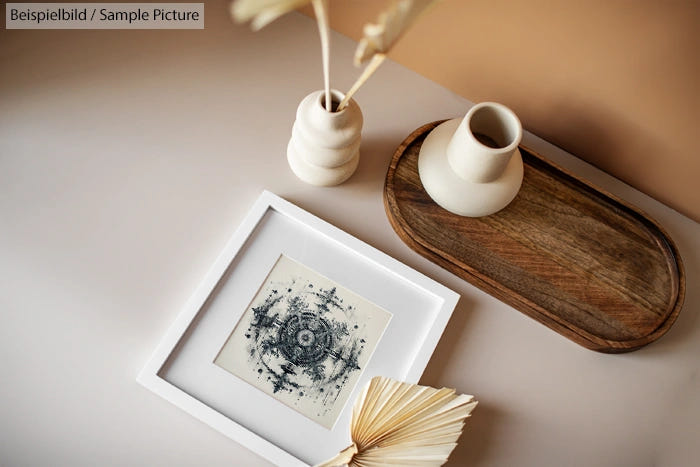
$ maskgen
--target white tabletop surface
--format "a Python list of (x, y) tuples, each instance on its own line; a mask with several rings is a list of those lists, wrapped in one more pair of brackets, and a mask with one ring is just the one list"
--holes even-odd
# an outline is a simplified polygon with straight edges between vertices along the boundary
[[(463, 115), (472, 103), (392, 62), (387, 62), (357, 96), (365, 118), (360, 167), (351, 180), (336, 188), (317, 188), (300, 183), (287, 168), (285, 150), (298, 101), (322, 84), (317, 33), (313, 21), (294, 13), (256, 34), (230, 23), (223, 3), (207, 5), (205, 31), (1, 31), (0, 54), (0, 466), (167, 466), (268, 465), (265, 460), (140, 386), (135, 379), (141, 367), (257, 196), (265, 188), (330, 222), (463, 295), (421, 382), (474, 394), (480, 401), (452, 458), (451, 465), (498, 466), (691, 466), (700, 458), (700, 286), (700, 225), (529, 133), (524, 142), (555, 162), (643, 209), (663, 225), (679, 247), (688, 274), (685, 307), (667, 335), (639, 351), (609, 356), (584, 349), (421, 257), (406, 246), (393, 231), (385, 215), (382, 197), (384, 176), (395, 147), (418, 126), (434, 120)], [(334, 33), (333, 84), (345, 91), (358, 72), (350, 65), (355, 43)]]

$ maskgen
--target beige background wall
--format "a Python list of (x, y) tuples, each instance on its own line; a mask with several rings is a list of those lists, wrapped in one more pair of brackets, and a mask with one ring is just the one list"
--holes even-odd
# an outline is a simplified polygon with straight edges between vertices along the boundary
[[(700, 0), (659, 0), (444, 0), (408, 32), (390, 55), (393, 59), (475, 102), (493, 100), (509, 105), (520, 117), (526, 129), (588, 161), (696, 220), (700, 220), (700, 155), (697, 142), (700, 132)], [(365, 22), (374, 18), (386, 1), (376, 0), (331, 1), (331, 22), (334, 29), (357, 39)]]

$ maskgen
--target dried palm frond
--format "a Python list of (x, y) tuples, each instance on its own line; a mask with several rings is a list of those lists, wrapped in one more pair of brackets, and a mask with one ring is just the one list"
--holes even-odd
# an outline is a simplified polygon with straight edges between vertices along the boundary
[(231, 4), (231, 14), (237, 22), (245, 22), (251, 20), (251, 29), (258, 30), (285, 14), (308, 4), (312, 3), (319, 31), (321, 43), (326, 110), (331, 111), (332, 107), (330, 80), (330, 33), (327, 4), (327, 0), (237, 0)]
[(465, 420), (477, 404), (473, 397), (468, 395), (457, 395), (454, 389), (440, 389), (395, 381), (385, 377), (374, 377), (364, 389), (354, 405), (351, 423), (351, 436), (353, 444), (332, 459), (321, 464), (316, 467), (332, 467), (346, 464), (351, 467), (376, 467), (390, 465), (415, 466), (440, 466), (446, 462), (463, 430)]
[(312, 0), (237, 0), (231, 4), (231, 13), (235, 20), (239, 22), (244, 22), (251, 21), (251, 29), (258, 30), (285, 14), (308, 4)]
[(357, 67), (377, 54), (386, 54), (397, 41), (416, 20), (430, 6), (437, 2), (433, 0), (401, 0), (396, 2), (388, 9), (380, 14), (376, 23), (369, 23), (365, 25), (363, 31), (364, 35), (357, 47), (354, 60)]
[(355, 65), (359, 66), (371, 58), (370, 62), (348, 92), (339, 106), (339, 110), (346, 106), (350, 99), (384, 61), (388, 52), (405, 32), (418, 18), (422, 14), (439, 0), (400, 0), (395, 2), (385, 11), (380, 14), (376, 23), (369, 23), (364, 26), (363, 31), (364, 36), (360, 41), (356, 50), (354, 58)]

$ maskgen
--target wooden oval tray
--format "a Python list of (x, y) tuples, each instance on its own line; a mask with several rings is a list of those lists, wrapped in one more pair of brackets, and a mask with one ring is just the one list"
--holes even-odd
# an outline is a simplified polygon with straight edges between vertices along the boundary
[(636, 208), (579, 178), (521, 146), (525, 174), (521, 190), (511, 204), (498, 213), (480, 218), (471, 218), (454, 215), (435, 204), (424, 190), (417, 171), (418, 151), (428, 132), (442, 122), (433, 122), (416, 130), (396, 150), (387, 173), (384, 191), (385, 208), (391, 224), (403, 241), (420, 254), (584, 347), (601, 352), (616, 353), (635, 350), (657, 339), (669, 329), (680, 312), (685, 292), (685, 277), (681, 259), (674, 243), (656, 222)]

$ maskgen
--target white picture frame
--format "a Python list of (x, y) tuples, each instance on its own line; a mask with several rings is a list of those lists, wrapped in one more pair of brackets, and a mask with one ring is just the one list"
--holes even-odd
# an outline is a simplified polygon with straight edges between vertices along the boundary
[[(211, 268), (166, 333), (136, 379), (142, 385), (217, 430), (277, 465), (301, 466), (312, 465), (331, 457), (351, 443), (349, 428), (352, 405), (362, 387), (374, 376), (379, 375), (414, 383), (418, 382), (459, 299), (458, 294), (398, 261), (268, 191), (264, 191), (256, 201)], [(322, 426), (215, 364), (214, 360), (280, 255), (288, 256), (386, 310), (393, 316), (331, 430)]]

